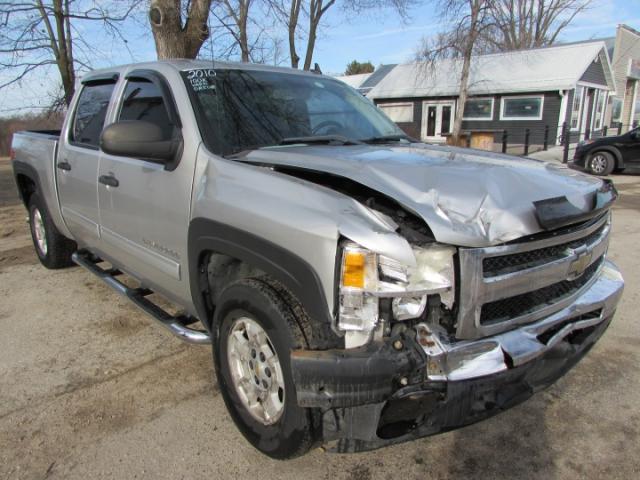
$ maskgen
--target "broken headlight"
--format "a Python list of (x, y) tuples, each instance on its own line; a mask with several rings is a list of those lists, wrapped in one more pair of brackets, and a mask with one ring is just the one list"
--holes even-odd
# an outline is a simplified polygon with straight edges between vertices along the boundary
[(413, 247), (416, 262), (414, 266), (405, 265), (393, 259), (373, 252), (353, 243), (348, 243), (343, 246), (340, 283), (338, 328), (346, 332), (357, 332), (358, 339), (354, 344), (363, 344), (370, 339), (379, 322), (379, 298), (391, 298), (392, 313), (395, 320), (407, 320), (421, 317), (426, 307), (428, 294), (439, 294), (443, 303), (450, 308), (453, 304), (454, 294), (454, 267), (453, 260), (455, 248), (435, 243), (430, 245)]

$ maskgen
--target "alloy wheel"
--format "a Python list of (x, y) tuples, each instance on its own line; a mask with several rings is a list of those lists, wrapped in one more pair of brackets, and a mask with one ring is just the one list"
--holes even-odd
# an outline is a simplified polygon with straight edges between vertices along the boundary
[(271, 425), (278, 421), (284, 410), (285, 392), (284, 377), (279, 359), (271, 341), (264, 329), (253, 319), (246, 317), (241, 317), (234, 320), (227, 339), (227, 358), (234, 387), (246, 410), (258, 421), (265, 425)]
[(33, 221), (34, 223), (33, 228), (36, 239), (36, 243), (39, 250), (42, 255), (46, 256), (48, 251), (48, 247), (47, 243), (45, 226), (43, 218), (38, 208), (35, 208), (33, 214)]
[(602, 174), (606, 169), (608, 165), (608, 161), (606, 157), (602, 154), (597, 154), (591, 158), (591, 168), (594, 173), (598, 174)]

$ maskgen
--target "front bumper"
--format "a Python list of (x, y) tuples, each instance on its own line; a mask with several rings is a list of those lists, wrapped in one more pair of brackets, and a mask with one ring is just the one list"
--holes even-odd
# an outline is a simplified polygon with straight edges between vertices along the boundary
[(573, 158), (569, 160), (569, 166), (577, 169), (584, 170), (587, 168), (586, 163), (588, 156), (588, 150), (580, 147), (575, 150)]
[(493, 415), (523, 401), (536, 392), (552, 384), (581, 359), (602, 334), (610, 322), (622, 293), (624, 284), (621, 274), (613, 263), (606, 261), (596, 276), (579, 292), (571, 305), (541, 320), (501, 334), (474, 341), (447, 342), (444, 337), (433, 333), (427, 337), (405, 334), (356, 349), (323, 351), (296, 351), (292, 353), (291, 364), (299, 405), (307, 407), (320, 407), (323, 411), (323, 439), (341, 453), (374, 449), (390, 444), (406, 441), (463, 426)]

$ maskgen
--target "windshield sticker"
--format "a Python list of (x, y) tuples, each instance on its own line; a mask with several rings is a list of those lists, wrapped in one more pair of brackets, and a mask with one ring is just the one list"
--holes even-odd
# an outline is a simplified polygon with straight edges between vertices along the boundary
[(193, 90), (196, 92), (207, 90), (215, 90), (215, 84), (213, 83), (216, 76), (216, 73), (214, 69), (197, 69), (193, 70), (186, 71), (187, 78), (189, 81)]

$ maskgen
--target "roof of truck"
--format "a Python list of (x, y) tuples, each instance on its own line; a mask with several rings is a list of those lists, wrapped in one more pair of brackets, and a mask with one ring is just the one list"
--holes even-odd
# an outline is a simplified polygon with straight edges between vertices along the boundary
[[(90, 71), (82, 77), (82, 81), (95, 76), (100, 76), (111, 73), (117, 73), (134, 68), (139, 69), (152, 69), (158, 65), (162, 65), (172, 67), (178, 71), (183, 71), (202, 68), (229, 69), (260, 71), (268, 71), (304, 75), (319, 75), (312, 71), (307, 71), (285, 67), (272, 66), (261, 64), (222, 61), (182, 59), (172, 59), (170, 60), (161, 60), (146, 62), (127, 64), (102, 68)], [(328, 76), (325, 78), (334, 78)]]

